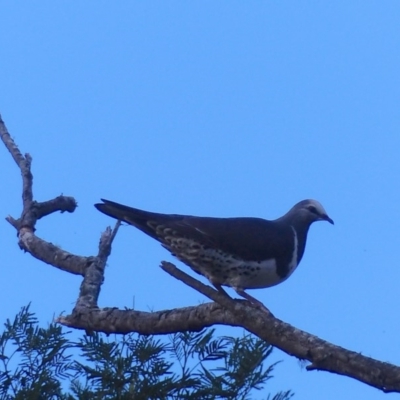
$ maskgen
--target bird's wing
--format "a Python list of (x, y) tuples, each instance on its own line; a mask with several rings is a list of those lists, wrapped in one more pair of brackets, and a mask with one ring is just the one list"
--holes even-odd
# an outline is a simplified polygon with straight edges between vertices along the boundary
[(256, 218), (219, 218), (188, 216), (175, 214), (162, 214), (144, 211), (107, 200), (101, 200), (105, 203), (96, 204), (95, 207), (103, 213), (119, 220), (127, 222), (160, 242), (165, 243), (162, 233), (165, 228), (169, 228), (168, 234), (192, 240), (204, 245), (236, 256), (244, 260), (254, 260), (258, 257), (262, 260), (284, 256), (287, 245), (284, 241), (285, 236), (292, 237), (291, 227), (283, 227), (272, 221)]
[[(284, 234), (288, 234), (284, 230), (273, 222), (257, 218), (218, 218), (196, 217), (187, 217), (178, 221), (173, 221), (171, 228), (175, 230), (181, 235), (200, 242), (207, 246), (217, 249), (236, 256), (244, 260), (256, 260), (257, 256), (261, 260), (280, 257), (285, 253), (285, 247), (283, 241)], [(290, 232), (290, 237), (292, 237), (292, 232)]]

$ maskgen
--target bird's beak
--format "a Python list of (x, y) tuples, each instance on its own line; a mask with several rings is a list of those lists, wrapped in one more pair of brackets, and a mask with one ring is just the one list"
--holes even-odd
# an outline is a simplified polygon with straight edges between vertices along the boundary
[(325, 215), (327, 214), (323, 215), (322, 214), (321, 219), (326, 221), (332, 224), (333, 225), (334, 225), (334, 221), (327, 215)]

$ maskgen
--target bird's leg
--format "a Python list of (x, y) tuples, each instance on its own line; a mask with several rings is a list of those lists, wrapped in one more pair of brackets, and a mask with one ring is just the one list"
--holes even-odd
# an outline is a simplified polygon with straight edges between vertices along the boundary
[(266, 308), (264, 304), (252, 296), (245, 292), (242, 288), (237, 288), (237, 287), (233, 289), (238, 293), (238, 294), (246, 299), (253, 305), (258, 308), (263, 310), (272, 315), (272, 314), (268, 308)]
[[(246, 293), (243, 289), (239, 288), (234, 288), (235, 291), (241, 296), (247, 300), (255, 307), (267, 312), (267, 313), (272, 315), (272, 314), (269, 309), (266, 308), (265, 305), (258, 300), (252, 296)], [(213, 286), (221, 293), (229, 298), (231, 298), (228, 293), (224, 290), (220, 284), (213, 283)]]
[(213, 286), (222, 294), (229, 298), (231, 298), (228, 294), (222, 287), (220, 284), (213, 283)]

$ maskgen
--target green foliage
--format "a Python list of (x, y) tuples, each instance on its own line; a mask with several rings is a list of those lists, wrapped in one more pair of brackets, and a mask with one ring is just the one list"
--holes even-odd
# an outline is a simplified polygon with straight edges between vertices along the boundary
[[(56, 399), (67, 398), (62, 396), (61, 380), (68, 378), (73, 365), (70, 354), (66, 356), (66, 352), (71, 346), (59, 326), (51, 323), (47, 329), (38, 327), (38, 322), (33, 313), (29, 312), (29, 306), (23, 308), (17, 315), (12, 323), (8, 319), (5, 324), (5, 328), (0, 337), (0, 399)], [(18, 364), (14, 358), (19, 355)]]
[[(13, 322), (7, 320), (4, 331), (0, 336), (0, 400), (17, 399), (104, 400), (159, 400), (163, 399), (202, 400), (215, 399), (240, 400), (251, 399), (254, 392), (263, 390), (277, 363), (266, 367), (266, 360), (272, 351), (272, 347), (255, 337), (247, 334), (240, 338), (226, 337), (214, 337), (214, 329), (192, 332), (177, 333), (168, 336), (168, 341), (163, 341), (158, 337), (133, 334), (115, 336), (113, 341), (102, 334), (84, 335), (76, 342), (67, 339), (69, 332), (62, 332), (61, 326), (51, 323), (47, 329), (38, 327), (38, 321), (28, 306), (21, 309)], [(288, 400), (294, 395), (289, 391), (262, 397), (269, 400)]]

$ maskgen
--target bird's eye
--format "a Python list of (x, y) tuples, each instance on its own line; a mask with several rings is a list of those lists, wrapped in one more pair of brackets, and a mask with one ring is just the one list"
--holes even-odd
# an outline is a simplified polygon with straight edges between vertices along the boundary
[(308, 210), (313, 213), (318, 214), (317, 210), (315, 206), (310, 206), (309, 205)]

